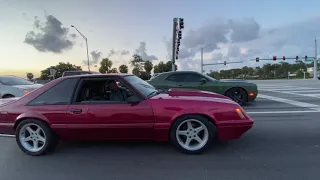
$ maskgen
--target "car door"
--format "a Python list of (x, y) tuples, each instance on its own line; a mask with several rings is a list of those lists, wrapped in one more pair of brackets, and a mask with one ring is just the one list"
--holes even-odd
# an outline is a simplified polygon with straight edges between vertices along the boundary
[[(81, 139), (148, 139), (153, 137), (152, 135), (154, 122), (152, 105), (149, 102), (145, 100), (138, 103), (132, 104), (122, 101), (94, 100), (89, 100), (91, 101), (76, 102), (69, 107), (68, 112), (70, 116), (70, 122), (73, 122), (69, 126), (73, 133), (81, 136)], [(102, 80), (107, 78), (93, 78), (97, 81)], [(90, 80), (90, 78), (85, 78), (82, 80)], [(77, 94), (81, 91), (79, 86)], [(138, 94), (133, 91), (134, 96)], [(122, 81), (121, 84), (126, 85)]]
[(179, 83), (179, 85), (178, 86), (183, 88), (190, 89), (195, 89), (205, 91), (214, 92), (218, 91), (218, 88), (216, 83), (211, 81), (205, 77), (199, 74), (193, 73), (189, 73), (185, 78), (183, 82)]

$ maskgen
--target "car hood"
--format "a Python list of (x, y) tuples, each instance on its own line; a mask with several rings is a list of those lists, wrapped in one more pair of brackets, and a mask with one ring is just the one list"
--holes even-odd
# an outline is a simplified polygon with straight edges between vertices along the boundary
[(237, 103), (233, 101), (228, 97), (215, 93), (205, 91), (186, 89), (181, 89), (176, 88), (172, 89), (169, 89), (167, 93), (161, 93), (151, 98), (154, 99), (176, 99), (187, 100), (204, 101), (208, 101), (223, 102), (228, 103), (235, 104)]
[(39, 88), (43, 86), (42, 84), (34, 84), (30, 85), (16, 85), (12, 87), (15, 87), (20, 89), (29, 90), (34, 90)]

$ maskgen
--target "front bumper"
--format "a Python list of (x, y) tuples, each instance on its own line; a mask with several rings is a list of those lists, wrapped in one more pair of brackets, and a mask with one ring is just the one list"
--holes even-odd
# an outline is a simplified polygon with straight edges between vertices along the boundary
[(228, 140), (239, 139), (242, 135), (253, 127), (253, 120), (251, 119), (247, 119), (249, 120), (236, 120), (232, 122), (234, 123), (223, 124), (219, 125), (218, 130), (218, 138), (221, 140)]

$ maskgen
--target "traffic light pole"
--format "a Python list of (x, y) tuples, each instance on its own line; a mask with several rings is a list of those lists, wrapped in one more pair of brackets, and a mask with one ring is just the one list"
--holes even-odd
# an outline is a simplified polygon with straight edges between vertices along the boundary
[(317, 40), (315, 37), (315, 50), (314, 65), (314, 71), (313, 69), (314, 74), (313, 79), (316, 80), (317, 80), (318, 73), (317, 68), (318, 70), (317, 65), (317, 60), (318, 62), (317, 57)]
[(175, 53), (176, 49), (176, 38), (177, 24), (177, 20), (179, 19), (175, 18), (173, 20), (173, 33), (172, 48), (172, 71), (175, 71), (175, 65), (176, 51)]

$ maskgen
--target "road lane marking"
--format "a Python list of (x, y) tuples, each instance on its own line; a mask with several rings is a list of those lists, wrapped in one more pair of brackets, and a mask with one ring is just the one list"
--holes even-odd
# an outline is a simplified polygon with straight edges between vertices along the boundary
[(266, 91), (278, 93), (290, 94), (291, 95), (302, 96), (309, 97), (320, 98), (319, 94), (303, 94), (297, 93), (293, 91), (285, 91), (287, 92), (283, 91), (279, 91), (269, 90), (263, 90)]
[(255, 111), (249, 112), (251, 111), (246, 111), (246, 113), (250, 115), (253, 114), (290, 114), (305, 113), (320, 113), (320, 109), (316, 110), (306, 110), (290, 111)]
[(316, 88), (304, 88), (288, 87), (281, 88), (277, 87), (279, 88), (258, 88), (258, 90), (267, 91), (301, 91), (299, 90), (303, 91), (306, 91), (311, 90), (309, 91), (316, 90), (320, 90)]
[(258, 97), (261, 98), (267, 99), (275, 101), (284, 103), (300, 107), (307, 108), (316, 108), (320, 107), (319, 105), (308, 103), (297, 101), (292, 100), (278, 97), (270, 96), (262, 94), (258, 94)]

